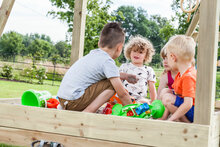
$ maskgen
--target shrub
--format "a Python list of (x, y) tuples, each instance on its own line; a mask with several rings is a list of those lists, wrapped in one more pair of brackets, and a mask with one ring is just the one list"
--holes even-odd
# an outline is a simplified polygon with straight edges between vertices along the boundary
[(19, 74), (15, 74), (13, 78), (14, 80), (19, 81), (21, 80)]
[(49, 80), (53, 80), (54, 77), (54, 81), (61, 81), (63, 77), (62, 75), (61, 75), (57, 72), (56, 71), (54, 76), (53, 78), (53, 73), (46, 73), (47, 79)]
[(26, 81), (29, 83), (33, 83), (33, 79), (35, 78), (36, 72), (36, 66), (34, 66), (30, 68), (25, 68), (23, 72), (22, 71), (21, 75), (27, 77), (28, 80)]
[(40, 68), (36, 70), (36, 76), (35, 76), (38, 80), (38, 84), (43, 84), (43, 80), (46, 79), (47, 79), (46, 73), (46, 69), (44, 68)]
[(11, 79), (13, 77), (12, 70), (13, 70), (12, 66), (8, 65), (4, 65), (2, 68), (1, 76), (6, 77), (4, 78)]

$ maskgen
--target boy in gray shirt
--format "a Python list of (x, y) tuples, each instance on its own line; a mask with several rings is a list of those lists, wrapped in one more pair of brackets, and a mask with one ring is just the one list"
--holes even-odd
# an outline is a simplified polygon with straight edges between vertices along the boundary
[[(128, 93), (124, 88), (121, 80), (128, 80), (136, 77), (122, 73), (120, 74), (118, 68), (115, 64), (114, 60), (120, 55), (123, 47), (125, 35), (123, 29), (116, 23), (107, 23), (104, 27), (101, 33), (99, 43), (99, 49), (93, 50), (87, 55), (83, 57), (73, 64), (67, 72), (64, 77), (61, 83), (57, 96), (59, 97), (60, 103), (63, 108), (67, 110), (81, 111), (88, 112), (96, 112), (98, 108), (110, 99), (116, 91), (123, 104), (123, 105), (132, 104), (130, 97)], [(120, 80), (120, 75), (122, 76)]]

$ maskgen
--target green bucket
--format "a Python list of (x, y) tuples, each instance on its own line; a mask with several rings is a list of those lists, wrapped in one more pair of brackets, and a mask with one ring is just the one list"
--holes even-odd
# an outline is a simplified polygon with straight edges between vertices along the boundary
[(52, 98), (52, 96), (50, 92), (46, 91), (40, 91), (32, 90), (28, 90), (24, 92), (21, 98), (21, 101), (22, 105), (31, 106), (41, 107), (45, 107), (45, 101), (51, 98)]
[(150, 111), (151, 109), (152, 116), (154, 119), (161, 118), (162, 117), (165, 110), (165, 106), (163, 104), (161, 100), (154, 100), (150, 106)]

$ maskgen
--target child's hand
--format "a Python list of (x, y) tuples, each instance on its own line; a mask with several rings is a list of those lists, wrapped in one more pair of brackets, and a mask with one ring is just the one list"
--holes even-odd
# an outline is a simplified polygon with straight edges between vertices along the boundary
[(128, 80), (126, 81), (133, 84), (137, 83), (138, 79), (139, 80), (136, 76), (137, 75), (127, 74), (126, 80)]

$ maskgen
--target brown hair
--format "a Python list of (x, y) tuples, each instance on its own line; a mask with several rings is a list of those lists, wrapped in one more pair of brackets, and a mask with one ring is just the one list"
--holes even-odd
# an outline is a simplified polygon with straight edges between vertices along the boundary
[(137, 36), (131, 37), (131, 38), (127, 44), (125, 45), (124, 52), (125, 57), (130, 60), (131, 59), (130, 54), (132, 50), (137, 51), (146, 51), (146, 55), (144, 61), (146, 63), (147, 63), (151, 62), (152, 58), (152, 57), (155, 53), (155, 50), (152, 44), (148, 39), (143, 37), (139, 35)]
[(124, 43), (125, 38), (125, 34), (123, 29), (121, 28), (119, 24), (115, 22), (111, 22), (111, 23), (106, 24), (102, 30), (101, 33), (99, 42), (99, 46), (102, 48), (106, 47), (111, 49), (115, 47), (116, 47), (116, 45), (120, 43)]

